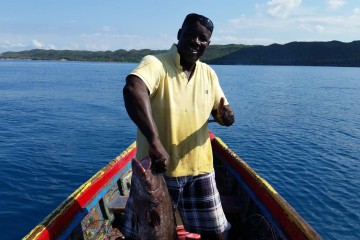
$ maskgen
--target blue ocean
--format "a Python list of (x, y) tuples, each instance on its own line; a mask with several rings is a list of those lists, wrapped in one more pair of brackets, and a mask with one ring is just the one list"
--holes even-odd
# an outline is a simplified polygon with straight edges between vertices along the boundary
[[(351, 240), (360, 239), (360, 68), (281, 66), (224, 66), (214, 65), (224, 91), (236, 114), (236, 123), (230, 127), (222, 127), (210, 122), (210, 129), (217, 135), (258, 173), (269, 182), (324, 239), (334, 239)], [(0, 65), (0, 220), (0, 239), (21, 239), (75, 190), (135, 140), (135, 129), (124, 108), (122, 93), (125, 76), (137, 65), (132, 63), (107, 63), (1, 60)]]

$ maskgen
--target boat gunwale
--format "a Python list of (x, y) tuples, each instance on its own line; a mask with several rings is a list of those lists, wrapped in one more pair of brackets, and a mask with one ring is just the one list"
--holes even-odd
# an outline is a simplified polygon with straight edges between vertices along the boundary
[(269, 216), (275, 220), (275, 224), (279, 227), (286, 238), (300, 240), (303, 239), (322, 239), (317, 233), (303, 218), (282, 196), (278, 194), (276, 190), (264, 179), (256, 172), (243, 160), (224, 143), (221, 139), (217, 137), (211, 131), (210, 133), (211, 142), (215, 151), (216, 151), (226, 160), (230, 167), (236, 171), (236, 173), (240, 175), (244, 183), (248, 185), (247, 190), (253, 192), (250, 196), (258, 198), (253, 200), (262, 204), (266, 208), (265, 210), (269, 212)]
[[(98, 196), (112, 181), (123, 167), (132, 159), (135, 154), (136, 148), (136, 144), (134, 141), (130, 146), (114, 159), (111, 161), (77, 189), (43, 220), (24, 237), (23, 240), (32, 239), (45, 239), (60, 238), (66, 233), (73, 230), (78, 223), (83, 219), (82, 215), (86, 216), (87, 212), (86, 209)], [(71, 218), (71, 222), (67, 220)]]

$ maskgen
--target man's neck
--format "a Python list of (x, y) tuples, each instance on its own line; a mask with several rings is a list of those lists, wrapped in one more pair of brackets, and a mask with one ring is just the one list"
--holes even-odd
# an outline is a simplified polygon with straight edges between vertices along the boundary
[(196, 65), (197, 64), (193, 64), (191, 65), (182, 65), (183, 71), (186, 75), (188, 80), (190, 80), (190, 79), (192, 76), (194, 72)]

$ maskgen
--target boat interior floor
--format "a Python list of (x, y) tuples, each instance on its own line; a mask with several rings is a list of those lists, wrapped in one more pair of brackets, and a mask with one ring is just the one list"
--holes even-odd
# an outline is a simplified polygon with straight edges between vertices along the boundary
[[(228, 220), (232, 226), (238, 226), (237, 222), (238, 223), (243, 219), (247, 212), (246, 208), (247, 204), (239, 204), (242, 200), (239, 196), (235, 195), (230, 195), (228, 196), (221, 196), (221, 198), (223, 209)], [(115, 238), (111, 238), (112, 240), (116, 239), (126, 239), (123, 235), (120, 230), (123, 223), (125, 207), (128, 196), (118, 196), (108, 203), (108, 208), (114, 215), (114, 220), (112, 225), (113, 233)], [(231, 228), (229, 234), (229, 239), (245, 239), (247, 238), (240, 233), (242, 233), (241, 229), (237, 228)], [(176, 222), (179, 227), (183, 224), (180, 215), (178, 211), (175, 211)]]

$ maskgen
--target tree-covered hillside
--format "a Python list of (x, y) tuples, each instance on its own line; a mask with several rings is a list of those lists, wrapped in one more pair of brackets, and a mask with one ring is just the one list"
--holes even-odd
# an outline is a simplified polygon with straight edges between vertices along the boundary
[(32, 50), (17, 52), (6, 52), (1, 54), (0, 57), (4, 58), (13, 59), (20, 59), (43, 60), (57, 60), (80, 61), (90, 61), (113, 62), (136, 62), (140, 60), (144, 56), (148, 54), (157, 54), (165, 51), (159, 51), (146, 49), (140, 50), (133, 50), (127, 51), (122, 49), (115, 51), (87, 51), (65, 50), (51, 50), (36, 49)]
[(354, 41), (350, 43), (345, 43), (337, 41), (333, 41), (329, 42), (293, 42), (282, 45), (278, 44), (273, 44), (269, 46), (257, 46), (242, 48), (235, 52), (226, 55), (222, 57), (210, 60), (209, 63), (217, 64), (242, 65), (294, 65), (317, 66), (349, 66), (360, 67), (360, 41)]
[[(273, 44), (268, 46), (254, 45), (255, 46), (234, 44), (226, 45), (210, 45), (202, 59), (202, 61), (212, 64), (245, 65), (294, 65), (317, 66), (345, 66), (360, 67), (360, 41), (354, 41), (350, 43), (345, 43), (337, 41), (329, 42), (291, 42), (283, 45), (277, 44)], [(116, 51), (98, 51), (94, 52), (90, 51), (56, 50), (48, 50), (37, 49), (33, 50), (16, 52), (7, 52), (0, 54), (0, 58), (9, 59), (55, 60), (84, 61), (121, 62), (139, 62), (144, 55), (157, 54), (168, 50), (153, 50), (147, 49), (126, 51), (121, 49)]]

